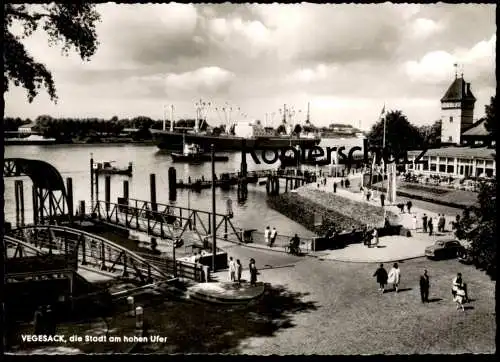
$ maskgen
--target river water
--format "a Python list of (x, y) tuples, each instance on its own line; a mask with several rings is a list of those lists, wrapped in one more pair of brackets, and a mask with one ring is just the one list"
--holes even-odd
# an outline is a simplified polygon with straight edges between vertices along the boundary
[[(104, 161), (116, 161), (115, 166), (126, 167), (129, 161), (133, 163), (133, 177), (115, 175), (111, 176), (111, 201), (115, 202), (123, 193), (123, 180), (129, 180), (129, 197), (141, 200), (150, 200), (150, 174), (156, 174), (157, 203), (168, 204), (168, 169), (173, 166), (177, 172), (177, 179), (187, 180), (189, 175), (193, 179), (202, 178), (211, 179), (211, 163), (207, 162), (199, 165), (172, 163), (170, 156), (163, 151), (159, 151), (156, 146), (134, 145), (81, 145), (5, 146), (5, 158), (22, 158), (43, 160), (57, 168), (63, 178), (71, 177), (73, 181), (74, 205), (75, 210), (80, 200), (85, 200), (88, 209), (91, 201), (90, 190), (90, 158), (92, 153), (95, 162)], [(237, 201), (236, 188), (228, 191), (217, 189), (216, 198), (216, 208), (218, 213), (225, 213), (227, 209), (227, 200), (231, 199), (234, 216), (233, 221), (235, 226), (245, 228), (254, 228), (262, 231), (267, 225), (276, 227), (281, 235), (292, 235), (296, 233), (306, 238), (315, 235), (297, 223), (268, 207), (266, 203), (266, 191), (265, 186), (248, 185), (248, 199), (240, 205)], [(199, 191), (178, 190), (175, 205), (203, 210), (211, 211), (211, 189)], [(14, 178), (4, 179), (5, 220), (15, 225), (15, 209)], [(229, 161), (216, 163), (216, 174), (219, 175), (224, 172), (234, 172), (240, 168), (241, 153), (228, 153)], [(31, 188), (32, 184), (28, 177), (19, 177), (24, 180), (25, 216), (25, 223), (31, 223), (33, 219)], [(321, 142), (320, 147), (344, 146), (348, 149), (355, 146), (362, 146), (362, 139), (328, 139)], [(263, 162), (257, 166), (247, 154), (248, 170), (277, 168), (278, 164), (269, 166)], [(100, 177), (99, 198), (104, 200), (104, 177)]]

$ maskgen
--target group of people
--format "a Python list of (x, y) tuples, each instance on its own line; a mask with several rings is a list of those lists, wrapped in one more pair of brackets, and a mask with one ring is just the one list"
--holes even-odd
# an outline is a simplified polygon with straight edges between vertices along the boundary
[(401, 213), (405, 213), (405, 205), (409, 214), (411, 213), (411, 209), (413, 205), (411, 200), (409, 200), (405, 203), (407, 204), (402, 203), (398, 203), (397, 206), (400, 210)]
[[(396, 292), (399, 292), (399, 287), (401, 280), (401, 271), (397, 263), (394, 263), (388, 274), (382, 263), (373, 275), (379, 285), (379, 291), (384, 293), (387, 285), (391, 285)], [(453, 300), (457, 305), (457, 310), (460, 309), (464, 312), (464, 303), (469, 301), (467, 290), (467, 284), (463, 282), (462, 274), (459, 272), (452, 282), (452, 294)], [(420, 294), (422, 303), (429, 303), (430, 278), (427, 270), (425, 269), (419, 280)]]
[(277, 237), (277, 231), (275, 227), (274, 226), (272, 230), (271, 231), (270, 226), (267, 226), (264, 232), (265, 243), (270, 247), (273, 247)]
[[(349, 188), (350, 186), (350, 182), (348, 178), (342, 178), (340, 181), (340, 186), (343, 188)], [(335, 194), (338, 186), (338, 185), (336, 181), (334, 181), (333, 186), (333, 191)], [(326, 181), (325, 184), (326, 186)]]
[[(432, 217), (429, 217), (424, 213), (422, 217), (422, 225), (424, 233), (429, 233), (429, 236), (432, 236), (434, 228), (434, 225)], [(438, 214), (437, 228), (438, 232), (445, 232), (446, 230), (446, 218), (444, 214)]]
[[(241, 280), (243, 268), (241, 263), (239, 259), (234, 260), (233, 257), (229, 257), (229, 261), (228, 265), (229, 269), (229, 278), (231, 282), (237, 282), (240, 286)], [(250, 285), (256, 285), (257, 281), (257, 275), (258, 273), (255, 262), (255, 259), (251, 258), (249, 262)]]
[(379, 286), (379, 292), (380, 290), (383, 294), (386, 290), (386, 286), (392, 284), (393, 288), (396, 292), (399, 292), (399, 286), (401, 278), (401, 271), (397, 263), (394, 263), (392, 267), (388, 274), (382, 263), (373, 275), (376, 279)]

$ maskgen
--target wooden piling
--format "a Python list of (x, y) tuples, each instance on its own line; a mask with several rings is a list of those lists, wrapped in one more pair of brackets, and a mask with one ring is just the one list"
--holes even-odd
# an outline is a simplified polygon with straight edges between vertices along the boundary
[(106, 211), (107, 215), (105, 216), (108, 216), (108, 213), (110, 209), (110, 200), (111, 202), (110, 196), (110, 192), (111, 176), (106, 176), (105, 179), (105, 195)]
[(177, 192), (176, 170), (174, 167), (170, 167), (168, 171), (168, 175), (169, 193), (169, 200), (171, 201), (175, 201)]
[(155, 212), (157, 211), (157, 207), (156, 188), (156, 179), (155, 174), (150, 174), (150, 196), (151, 206), (151, 210)]
[(123, 197), (128, 204), (129, 194), (129, 185), (128, 180), (124, 180), (123, 183)]
[(74, 204), (73, 193), (73, 187), (72, 178), (70, 177), (69, 176), (66, 180), (66, 188), (67, 196), (66, 194), (67, 199), (68, 209), (68, 214), (71, 220), (73, 217), (73, 208)]

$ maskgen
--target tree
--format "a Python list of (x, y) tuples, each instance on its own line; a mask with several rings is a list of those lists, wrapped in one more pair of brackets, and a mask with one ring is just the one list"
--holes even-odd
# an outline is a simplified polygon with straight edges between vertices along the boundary
[(296, 124), (294, 128), (293, 133), (297, 134), (297, 135), (301, 133), (302, 129), (301, 125), (300, 124)]
[[(385, 126), (386, 133), (385, 138), (385, 144), (393, 155), (398, 155), (407, 150), (420, 148), (422, 142), (422, 138), (418, 129), (408, 121), (407, 117), (399, 110), (388, 112), (385, 116), (386, 125)], [(369, 141), (370, 145), (382, 147), (383, 143), (384, 129), (384, 119), (382, 119), (373, 126), (367, 137)]]
[(436, 120), (432, 125), (428, 126), (422, 126), (418, 128), (420, 135), (422, 139), (422, 147), (439, 147), (441, 140), (441, 120)]
[(496, 95), (490, 98), (490, 104), (485, 106), (485, 115), (486, 113), (485, 119), (486, 123), (485, 124), (486, 129), (488, 130), (493, 137), (493, 139), (496, 139), (497, 133), (497, 126), (495, 118), (496, 110), (495, 111), (496, 103)]
[[(4, 37), (3, 41), (4, 51), (4, 92), (8, 91), (11, 81), (16, 86), (21, 86), (27, 90), (28, 101), (32, 102), (42, 86), (46, 88), (52, 101), (57, 102), (56, 87), (51, 73), (42, 63), (36, 62), (26, 49), (21, 40), (30, 36), (41, 26), (48, 36), (50, 46), (61, 42), (63, 54), (68, 55), (70, 50), (74, 48), (83, 61), (87, 61), (96, 53), (98, 43), (95, 25), (100, 20), (100, 16), (95, 9), (95, 5), (89, 3), (63, 4), (50, 3), (40, 5), (4, 4)], [(24, 28), (23, 35), (15, 35), (11, 32), (12, 26), (19, 22)]]
[(276, 132), (279, 134), (286, 134), (286, 128), (285, 124), (279, 124), (281, 125), (277, 128)]
[(496, 196), (496, 182), (491, 183), (482, 183), (480, 186), (480, 191), (478, 195), (478, 206), (472, 207), (464, 211), (463, 216), (458, 223), (455, 233), (457, 238), (468, 240), (472, 243), (469, 252), (473, 262), (477, 267), (485, 270), (487, 274), (494, 278), (496, 274), (497, 231), (496, 218), (497, 209)]

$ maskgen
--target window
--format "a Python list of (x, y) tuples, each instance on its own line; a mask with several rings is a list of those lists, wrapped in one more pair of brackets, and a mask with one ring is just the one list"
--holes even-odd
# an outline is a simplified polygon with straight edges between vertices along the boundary
[(429, 165), (427, 162), (422, 164), (424, 172), (425, 170), (426, 172), (429, 168)]
[(445, 172), (449, 173), (453, 173), (454, 171), (454, 166), (452, 165), (448, 165), (447, 167), (447, 171)]
[(439, 167), (439, 172), (445, 172), (446, 170), (446, 165), (444, 165), (440, 164)]
[(435, 163), (431, 163), (430, 168), (431, 171), (436, 171), (436, 164)]
[(449, 122), (452, 123), (453, 123), (453, 116), (450, 116), (449, 118)]
[(452, 136), (449, 136), (448, 141), (450, 142), (454, 141), (453, 140)]

